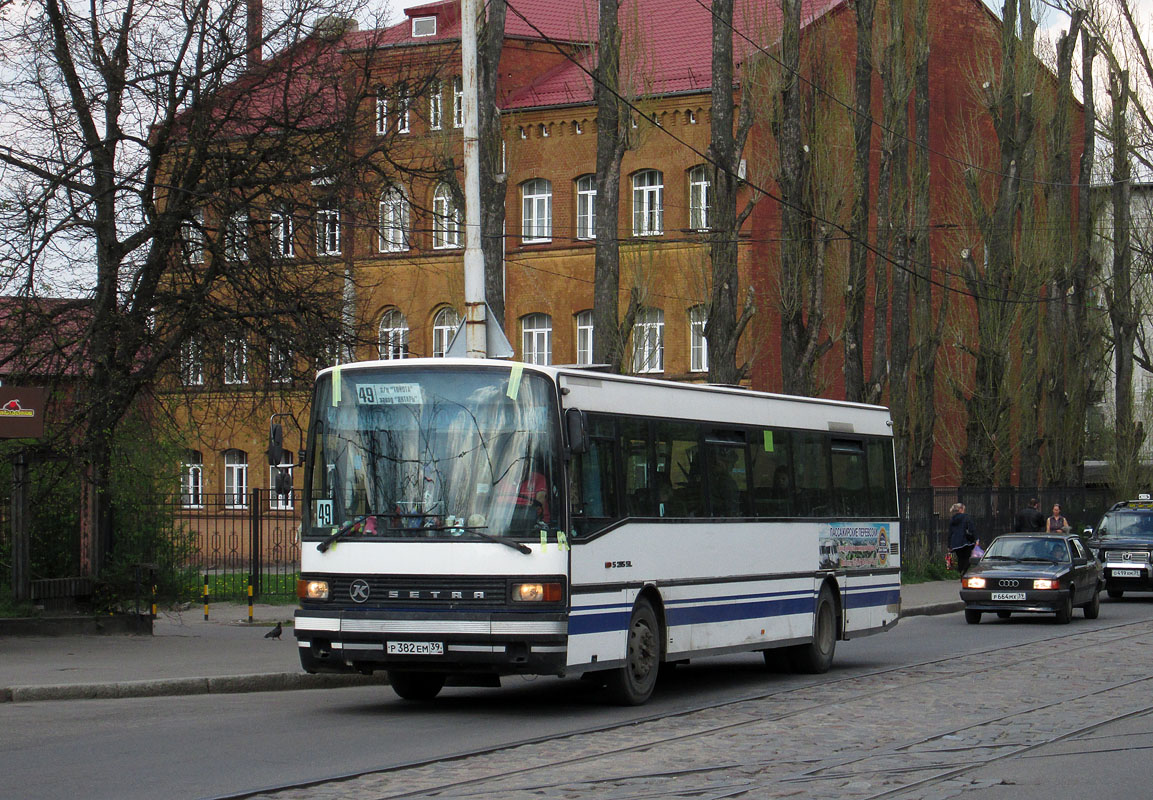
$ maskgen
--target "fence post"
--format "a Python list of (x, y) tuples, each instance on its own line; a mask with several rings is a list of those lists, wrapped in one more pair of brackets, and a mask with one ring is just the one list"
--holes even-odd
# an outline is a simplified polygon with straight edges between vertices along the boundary
[(249, 571), (252, 597), (259, 596), (261, 591), (262, 569), (261, 540), (261, 491), (260, 487), (253, 487), (250, 508), (250, 566)]
[(27, 450), (21, 449), (12, 458), (11, 530), (12, 534), (12, 585), (13, 599), (19, 603), (30, 600), (30, 538), (28, 498), (28, 467)]

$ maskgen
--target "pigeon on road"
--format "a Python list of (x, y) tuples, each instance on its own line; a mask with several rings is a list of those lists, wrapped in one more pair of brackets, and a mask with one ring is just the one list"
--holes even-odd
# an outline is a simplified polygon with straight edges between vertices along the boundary
[(278, 621), (274, 628), (270, 630), (265, 634), (264, 638), (273, 638), (279, 640), (281, 636), (283, 628), (281, 623)]

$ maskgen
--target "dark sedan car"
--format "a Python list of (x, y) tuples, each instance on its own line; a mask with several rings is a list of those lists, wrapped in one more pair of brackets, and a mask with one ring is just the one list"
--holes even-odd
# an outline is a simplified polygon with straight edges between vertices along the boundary
[(1007, 534), (995, 539), (979, 561), (974, 563), (962, 579), (961, 599), (965, 602), (966, 623), (978, 624), (983, 612), (995, 612), (1000, 618), (1008, 618), (1014, 613), (1053, 613), (1061, 624), (1070, 622), (1073, 607), (1081, 607), (1087, 620), (1097, 618), (1100, 606), (1100, 592), (1104, 584), (1103, 569), (1100, 563), (1076, 536), (1035, 534)]
[(1146, 493), (1136, 500), (1119, 502), (1107, 511), (1095, 528), (1086, 531), (1089, 547), (1103, 563), (1107, 594), (1113, 598), (1120, 598), (1125, 591), (1153, 592), (1153, 501)]

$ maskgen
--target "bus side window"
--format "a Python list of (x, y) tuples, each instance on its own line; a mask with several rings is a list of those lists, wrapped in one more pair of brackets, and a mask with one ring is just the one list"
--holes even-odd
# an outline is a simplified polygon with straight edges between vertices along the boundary
[(708, 479), (711, 517), (737, 517), (746, 516), (745, 503), (748, 493), (746, 454), (743, 443), (729, 443), (707, 442), (708, 462)]
[(705, 515), (702, 485), (698, 460), (700, 435), (698, 426), (693, 423), (678, 423), (660, 421), (653, 423), (658, 452), (657, 475), (657, 515), (664, 517), (693, 517)]
[(867, 441), (868, 473), (870, 500), (868, 517), (894, 517), (898, 514), (895, 506), (896, 490), (893, 463), (893, 449), (891, 440), (874, 439)]
[(860, 441), (841, 439), (833, 439), (831, 443), (831, 459), (833, 483), (833, 497), (836, 502), (836, 512), (839, 516), (860, 517), (867, 515), (868, 501), (868, 492), (865, 453), (863, 445)]
[(648, 420), (622, 420), (620, 424), (620, 449), (624, 464), (624, 492), (625, 516), (636, 517), (655, 516), (656, 506), (654, 472), (652, 464)]
[(755, 432), (762, 442), (752, 447), (751, 477), (755, 516), (764, 518), (789, 517), (794, 514), (792, 500), (793, 496), (792, 475), (789, 464), (790, 435), (788, 431), (773, 430)]
[(826, 517), (834, 515), (830, 487), (830, 468), (827, 436), (818, 433), (794, 432), (794, 483), (797, 515), (805, 517)]
[(614, 459), (614, 441), (594, 438), (590, 440), (588, 451), (574, 460), (573, 479), (577, 488), (576, 497), (572, 505), (574, 529), (578, 535), (592, 533), (619, 516), (616, 494), (616, 471)]

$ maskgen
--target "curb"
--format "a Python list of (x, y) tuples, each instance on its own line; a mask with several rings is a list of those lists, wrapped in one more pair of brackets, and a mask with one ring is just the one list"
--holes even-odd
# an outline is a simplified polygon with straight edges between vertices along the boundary
[(901, 618), (916, 616), (940, 615), (957, 612), (963, 610), (965, 606), (964, 601), (956, 600), (958, 601), (946, 602), (903, 609), (900, 615)]
[(386, 672), (376, 675), (307, 674), (302, 672), (134, 681), (96, 684), (72, 684), (0, 687), (0, 702), (25, 702), (55, 700), (114, 699), (186, 695), (218, 694), (338, 688), (372, 685), (388, 685)]

